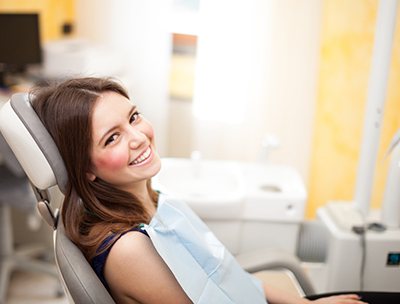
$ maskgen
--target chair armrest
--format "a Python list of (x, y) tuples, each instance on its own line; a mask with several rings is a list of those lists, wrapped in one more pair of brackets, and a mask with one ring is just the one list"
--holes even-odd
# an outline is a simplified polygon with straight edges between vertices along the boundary
[(240, 265), (248, 272), (252, 273), (264, 270), (273, 269), (286, 269), (290, 271), (294, 275), (298, 282), (300, 286), (303, 290), (305, 295), (315, 294), (314, 288), (308, 276), (303, 268), (301, 267), (299, 259), (293, 255), (288, 253), (284, 251), (273, 249), (264, 249), (253, 252), (238, 254), (236, 258)]

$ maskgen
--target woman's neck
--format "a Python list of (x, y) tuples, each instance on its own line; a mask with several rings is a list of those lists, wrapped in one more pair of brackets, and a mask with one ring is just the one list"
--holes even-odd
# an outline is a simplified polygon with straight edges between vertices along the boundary
[(152, 199), (149, 193), (146, 188), (146, 191), (143, 196), (137, 196), (140, 201), (142, 202), (143, 206), (145, 209), (149, 214), (152, 217), (156, 211), (155, 203)]
[(147, 188), (147, 181), (142, 181), (144, 182), (136, 183), (134, 184), (129, 187), (125, 187), (121, 190), (127, 191), (131, 193), (142, 203), (143, 207), (150, 216), (150, 217), (154, 217), (153, 216), (156, 211), (156, 205), (151, 196), (148, 189)]
[(151, 217), (153, 216), (156, 211), (155, 203), (152, 198), (148, 190), (147, 185), (147, 180), (139, 185), (136, 185), (134, 189), (132, 189), (131, 193), (142, 203), (144, 208), (148, 213)]

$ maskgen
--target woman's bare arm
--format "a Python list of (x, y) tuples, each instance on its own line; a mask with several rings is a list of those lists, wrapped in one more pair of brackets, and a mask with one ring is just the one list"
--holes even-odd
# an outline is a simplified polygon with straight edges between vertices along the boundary
[(111, 250), (106, 262), (104, 273), (111, 290), (112, 295), (118, 303), (134, 303), (133, 300), (142, 303), (192, 303), (183, 290), (166, 264), (158, 254), (151, 241), (147, 236), (139, 232), (132, 231), (122, 236), (114, 245)]

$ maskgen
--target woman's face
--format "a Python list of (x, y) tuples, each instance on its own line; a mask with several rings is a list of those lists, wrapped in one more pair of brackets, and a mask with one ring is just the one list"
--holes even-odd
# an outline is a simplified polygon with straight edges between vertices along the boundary
[(126, 98), (114, 92), (104, 92), (98, 99), (94, 107), (92, 118), (92, 141), (91, 156), (91, 170), (88, 174), (88, 178), (92, 180), (98, 177), (120, 189), (133, 193), (145, 185), (147, 180), (159, 172), (161, 164), (161, 162), (155, 148), (153, 128), (150, 123), (141, 116), (134, 105)]

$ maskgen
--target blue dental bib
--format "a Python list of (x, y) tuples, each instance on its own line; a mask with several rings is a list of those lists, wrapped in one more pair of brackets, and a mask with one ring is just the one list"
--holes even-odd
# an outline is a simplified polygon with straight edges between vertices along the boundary
[(232, 255), (214, 235), (200, 218), (184, 203), (178, 200), (168, 198), (160, 193), (157, 211), (149, 224), (144, 227), (151, 239), (157, 251), (166, 263), (189, 298), (195, 303), (206, 303), (231, 304), (250, 303), (255, 304), (266, 303), (264, 292), (260, 281), (244, 271)]

